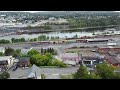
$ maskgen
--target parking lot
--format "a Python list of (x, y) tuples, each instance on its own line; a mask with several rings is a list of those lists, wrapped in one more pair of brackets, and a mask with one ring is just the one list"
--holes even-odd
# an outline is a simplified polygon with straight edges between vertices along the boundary
[[(41, 68), (41, 74), (45, 74), (46, 75), (46, 79), (59, 79), (59, 77), (60, 79), (59, 74), (71, 74), (76, 72), (79, 67), (71, 67), (69, 68)], [(12, 79), (17, 78), (19, 78), (23, 76), (24, 76), (24, 75), (28, 69), (23, 69), (19, 68), (15, 71), (12, 70), (12, 68), (8, 71), (10, 74), (10, 78), (14, 78)]]

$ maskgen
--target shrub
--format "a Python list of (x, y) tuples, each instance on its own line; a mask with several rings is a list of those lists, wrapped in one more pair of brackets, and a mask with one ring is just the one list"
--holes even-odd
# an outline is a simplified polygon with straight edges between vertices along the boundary
[(0, 75), (0, 79), (8, 79), (10, 76), (8, 72), (4, 72)]
[(45, 79), (46, 78), (45, 74), (41, 74), (41, 79)]
[(66, 67), (66, 64), (65, 64), (57, 59), (55, 59), (53, 63), (54, 66), (65, 67)]

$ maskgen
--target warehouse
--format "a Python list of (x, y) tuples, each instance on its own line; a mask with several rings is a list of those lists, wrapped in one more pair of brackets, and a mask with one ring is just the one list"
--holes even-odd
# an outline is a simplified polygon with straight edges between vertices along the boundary
[(89, 43), (100, 42), (108, 42), (110, 40), (106, 39), (87, 39), (88, 44)]

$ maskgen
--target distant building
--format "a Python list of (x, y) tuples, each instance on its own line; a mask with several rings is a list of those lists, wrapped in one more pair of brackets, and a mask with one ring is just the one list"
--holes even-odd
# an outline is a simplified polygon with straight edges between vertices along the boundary
[(89, 43), (100, 42), (108, 42), (110, 40), (106, 39), (87, 39), (88, 44)]
[(56, 20), (56, 18), (54, 17), (50, 17), (49, 20), (52, 21)]

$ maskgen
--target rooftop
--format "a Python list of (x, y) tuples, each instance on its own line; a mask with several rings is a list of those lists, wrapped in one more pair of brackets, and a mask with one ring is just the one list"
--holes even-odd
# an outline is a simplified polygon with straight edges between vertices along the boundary
[(0, 56), (0, 61), (8, 60), (9, 59), (13, 57), (11, 56)]
[(115, 57), (111, 56), (107, 56), (108, 59), (111, 64), (115, 64), (119, 63), (118, 59)]
[(30, 77), (30, 74), (37, 74), (35, 75), (39, 76), (41, 75), (41, 71), (40, 68), (35, 65), (34, 65), (30, 68), (29, 68), (25, 74), (25, 77)]
[(66, 54), (61, 54), (60, 57), (65, 58), (77, 58), (78, 56), (78, 54), (76, 53), (64, 53)]
[(19, 57), (15, 58), (18, 59), (20, 61), (26, 61), (30, 60), (30, 57)]
[[(89, 56), (85, 56), (83, 57), (84, 60), (99, 60), (100, 58), (97, 57), (89, 57)], [(101, 58), (102, 59), (102, 58)]]
[(86, 50), (82, 50), (81, 52), (80, 50), (80, 54), (82, 54), (82, 56), (96, 56), (96, 53), (89, 50), (84, 51)]
[(87, 39), (87, 41), (99, 41), (103, 40), (107, 40), (109, 39), (98, 38), (96, 39)]

